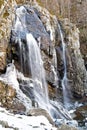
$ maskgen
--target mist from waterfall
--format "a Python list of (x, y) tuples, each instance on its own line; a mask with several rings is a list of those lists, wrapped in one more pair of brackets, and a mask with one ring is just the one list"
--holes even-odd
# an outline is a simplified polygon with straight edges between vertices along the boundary
[(66, 44), (65, 44), (62, 30), (60, 25), (58, 22), (58, 26), (60, 34), (62, 46), (62, 52), (63, 60), (64, 68), (64, 72), (62, 81), (61, 85), (62, 83), (63, 95), (63, 101), (65, 108), (69, 108), (70, 104), (69, 91), (70, 91), (69, 88), (68, 80), (67, 75), (67, 69), (66, 56)]

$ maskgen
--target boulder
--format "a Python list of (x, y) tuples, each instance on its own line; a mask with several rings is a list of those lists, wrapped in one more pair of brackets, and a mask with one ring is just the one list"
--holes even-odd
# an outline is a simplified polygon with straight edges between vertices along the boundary
[(72, 127), (67, 125), (63, 125), (59, 128), (57, 129), (60, 130), (78, 130), (78, 128)]
[(42, 116), (42, 115), (46, 117), (51, 124), (54, 125), (54, 122), (52, 118), (49, 113), (45, 110), (40, 108), (36, 109), (30, 109), (27, 114), (27, 115), (32, 116)]

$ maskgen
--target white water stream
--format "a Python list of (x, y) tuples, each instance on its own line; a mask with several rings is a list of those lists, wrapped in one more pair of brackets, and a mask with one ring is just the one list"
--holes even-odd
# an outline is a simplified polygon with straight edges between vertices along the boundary
[(48, 92), (48, 91), (45, 75), (45, 71), (43, 66), (43, 62), (41, 58), (40, 50), (36, 40), (34, 39), (33, 35), (28, 33), (27, 35), (26, 33), (27, 48), (28, 46), (29, 55), (28, 60), (30, 68), (31, 74), (31, 78), (35, 81), (34, 84), (34, 90), (36, 99), (40, 106), (42, 106), (42, 103), (44, 103), (43, 107), (44, 106), (46, 106), (44, 105), (49, 103)]
[[(23, 65), (23, 61), (25, 65), (25, 62), (22, 60), (27, 59), (28, 63), (28, 68), (25, 69), (29, 69), (31, 70), (28, 70), (30, 74), (32, 79), (34, 82), (33, 88), (36, 102), (37, 102), (40, 107), (44, 106), (47, 107), (49, 102), (48, 93), (48, 89), (45, 77), (45, 73), (43, 65), (43, 62), (41, 58), (40, 49), (37, 42), (31, 33), (28, 33), (26, 27), (26, 14), (27, 12), (25, 7), (24, 6), (20, 6), (22, 7), (16, 9), (16, 22), (14, 28), (16, 33), (17, 31), (18, 35), (16, 41), (18, 42), (20, 51), (20, 57), (21, 69), (23, 73), (23, 67), (25, 68), (25, 66), (23, 66)], [(25, 51), (27, 52), (23, 51), (23, 44), (21, 40), (21, 36), (25, 33), (26, 39), (26, 48), (28, 49)], [(25, 54), (23, 53), (27, 53), (27, 55)], [(24, 58), (23, 56), (24, 54)], [(25, 57), (26, 56), (28, 57)], [(22, 59), (23, 58), (25, 59)]]
[(62, 53), (63, 57), (64, 69), (64, 73), (62, 81), (63, 97), (63, 100), (65, 108), (71, 107), (70, 106), (70, 99), (68, 94), (69, 94), (68, 90), (69, 92), (69, 87), (67, 75), (67, 70), (66, 57), (66, 44), (65, 44), (62, 30), (60, 25), (58, 22), (58, 26), (60, 33), (61, 40), (62, 46), (62, 51), (63, 55)]

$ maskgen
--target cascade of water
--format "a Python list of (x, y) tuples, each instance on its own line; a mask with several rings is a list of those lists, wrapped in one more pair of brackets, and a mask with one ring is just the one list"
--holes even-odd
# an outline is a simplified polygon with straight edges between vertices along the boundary
[[(19, 51), (20, 51), (20, 64), (21, 64), (21, 72), (23, 72), (23, 63), (24, 61), (23, 60), (25, 60), (25, 59), (23, 59), (24, 57), (23, 57), (23, 44), (22, 44), (22, 40), (21, 40), (22, 37), (24, 37), (26, 31), (28, 31), (26, 30), (26, 17), (25, 17), (26, 9), (24, 8), (24, 6), (21, 6), (21, 7), (16, 9), (16, 22), (15, 22), (15, 25), (13, 29), (15, 30), (15, 32), (18, 35), (16, 36), (16, 42), (18, 42), (19, 43)], [(23, 57), (23, 58), (22, 58)]]
[[(24, 62), (24, 69), (26, 66), (25, 62), (26, 63), (23, 58), (25, 58), (25, 59), (28, 63), (27, 62), (28, 66), (27, 72), (28, 70), (29, 72), (29, 73), (32, 79), (32, 87), (33, 91), (32, 92), (34, 96), (34, 100), (38, 103), (39, 107), (40, 107), (48, 111), (48, 113), (52, 116), (50, 117), (57, 118), (58, 118), (58, 110), (49, 102), (48, 93), (48, 89), (45, 76), (45, 71), (43, 66), (43, 62), (41, 58), (40, 49), (40, 38), (36, 39), (39, 41), (39, 46), (37, 42), (31, 33), (28, 32), (26, 26), (25, 13), (26, 15), (26, 8), (22, 6), (16, 10), (16, 16), (17, 16), (15, 25), (14, 30), (15, 28), (15, 33), (17, 33), (18, 34), (16, 38), (18, 45), (19, 43), (20, 52), (19, 52), (21, 56), (20, 58), (21, 62), (22, 65)], [(55, 68), (57, 67), (56, 58), (56, 53), (54, 49), (54, 61), (52, 62), (55, 62)], [(28, 88), (27, 90), (24, 85), (24, 89), (23, 87), (22, 91), (26, 89), (27, 94), (29, 90), (30, 86), (30, 83), (27, 87)], [(55, 77), (56, 82), (57, 80), (57, 76), (55, 72), (54, 67), (53, 70)], [(23, 41), (22, 39), (24, 36), (26, 43), (24, 44), (21, 42)], [(21, 92), (19, 98), (21, 98)], [(26, 100), (25, 98), (24, 100)]]
[(23, 67), (22, 54), (22, 43), (20, 38), (20, 36), (18, 41), (19, 43), (19, 47), (20, 51), (19, 49), (20, 53), (20, 60), (21, 68), (21, 72), (23, 72)]
[(25, 16), (26, 10), (24, 6), (20, 6), (22, 7), (16, 9), (16, 20), (15, 27), (15, 31), (18, 31), (20, 35), (20, 31), (21, 32), (25, 31), (23, 30), (26, 29), (26, 17)]
[(51, 68), (54, 76), (54, 80), (55, 82), (54, 83), (57, 88), (58, 88), (58, 82), (57, 69), (57, 59), (56, 50), (54, 48), (53, 53), (53, 65), (51, 65)]
[[(38, 46), (36, 41), (32, 35), (32, 34), (27, 33), (26, 36), (27, 45), (29, 53), (29, 57), (28, 58), (30, 59), (28, 59), (31, 71), (31, 76), (34, 81), (35, 81), (35, 85), (34, 89), (36, 94), (34, 95), (38, 98), (35, 99), (39, 101), (39, 103), (43, 101), (41, 100), (44, 100), (47, 105), (49, 101), (48, 96), (48, 94), (47, 85), (45, 77), (45, 73), (43, 65), (43, 60), (42, 62), (40, 51), (39, 46)], [(39, 91), (39, 95), (38, 93)], [(43, 99), (42, 98), (43, 96)]]
[(68, 90), (69, 92), (69, 85), (67, 79), (67, 70), (66, 57), (66, 45), (65, 44), (63, 35), (60, 24), (58, 22), (58, 26), (60, 33), (60, 34), (62, 45), (63, 56), (64, 68), (64, 75), (62, 81), (63, 97), (64, 101), (64, 104), (67, 109), (68, 108), (70, 103), (70, 100), (68, 94), (69, 94)]
[[(48, 93), (47, 85), (45, 77), (45, 73), (43, 65), (43, 62), (41, 58), (40, 49), (40, 38), (38, 38), (39, 42), (39, 47), (37, 42), (38, 41), (36, 41), (32, 35), (33, 34), (28, 33), (26, 27), (26, 15), (25, 17), (26, 12), (26, 8), (23, 6), (22, 6), (16, 9), (16, 22), (14, 28), (15, 32), (19, 35), (16, 36), (16, 41), (19, 45), (20, 53), (19, 51), (20, 55), (21, 70), (23, 70), (24, 69), (26, 65), (24, 65), (25, 63), (24, 59), (27, 57), (28, 59), (27, 58), (28, 64), (28, 70), (30, 67), (29, 74), (31, 73), (31, 78), (33, 79), (34, 83), (34, 93), (36, 102), (38, 102), (38, 105), (42, 107), (43, 106), (45, 106), (46, 107), (49, 102)], [(26, 38), (26, 45), (27, 43), (26, 48), (29, 50), (25, 52), (25, 49), (23, 53), (23, 48), (24, 48), (21, 38), (24, 37)], [(20, 71), (22, 72), (24, 71)], [(27, 54), (24, 54), (25, 53)], [(42, 105), (43, 104), (45, 105)]]
[[(43, 62), (41, 58), (40, 49), (38, 45), (36, 40), (35, 39), (32, 34), (28, 33), (27, 32), (26, 37), (27, 45), (29, 53), (29, 57), (28, 58), (30, 59), (28, 59), (31, 71), (31, 76), (34, 81), (34, 87), (33, 85), (34, 91), (35, 99), (39, 106), (39, 107), (43, 108), (48, 111), (48, 112), (53, 119), (57, 119), (59, 115), (58, 110), (57, 112), (57, 108), (55, 108), (55, 106), (49, 102), (48, 94), (48, 90), (45, 76), (45, 71), (43, 66)], [(61, 117), (63, 116), (60, 113)], [(56, 74), (55, 75), (56, 77)]]

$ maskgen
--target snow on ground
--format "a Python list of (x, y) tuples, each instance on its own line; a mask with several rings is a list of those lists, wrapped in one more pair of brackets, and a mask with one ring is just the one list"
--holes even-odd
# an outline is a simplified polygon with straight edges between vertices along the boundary
[(9, 112), (3, 108), (0, 107), (0, 130), (57, 130), (57, 128), (53, 127), (49, 122), (46, 117), (42, 116), (32, 116), (20, 115), (16, 114), (18, 115), (15, 115)]

